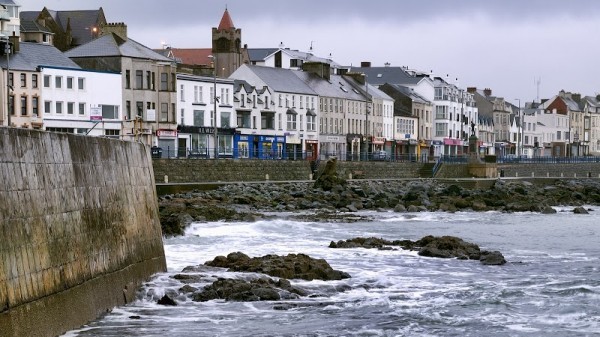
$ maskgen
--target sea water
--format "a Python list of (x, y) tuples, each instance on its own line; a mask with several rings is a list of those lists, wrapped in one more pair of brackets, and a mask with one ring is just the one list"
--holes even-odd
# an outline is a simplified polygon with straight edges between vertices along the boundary
[[(557, 214), (477, 212), (445, 213), (441, 212), (405, 213), (383, 212), (361, 212), (374, 220), (350, 223), (303, 222), (291, 220), (282, 212), (275, 219), (253, 222), (213, 222), (192, 224), (184, 236), (164, 239), (168, 272), (157, 275), (143, 287), (137, 300), (77, 330), (69, 332), (67, 336), (389, 336), (600, 336), (600, 208), (595, 208), (587, 215), (575, 215), (567, 208), (557, 208)], [(171, 277), (187, 266), (198, 265), (237, 250), (252, 257), (273, 254), (303, 253), (315, 258), (325, 258), (334, 269), (347, 272), (353, 277), (338, 281), (314, 281), (292, 280), (292, 285), (307, 289), (312, 295), (298, 299), (273, 302), (230, 302), (222, 300), (195, 302), (184, 296), (178, 296), (176, 307), (157, 305), (156, 300), (171, 289), (178, 290), (183, 284)], [(502, 266), (485, 266), (476, 261), (420, 257), (414, 251), (365, 249), (328, 249), (329, 242), (359, 237), (378, 237), (390, 240), (408, 239), (415, 240), (427, 235), (453, 235), (479, 245), (482, 249), (502, 251), (508, 263)], [(215, 270), (209, 272), (211, 279), (245, 277), (237, 273)], [(209, 279), (190, 285), (200, 288), (211, 283)]]

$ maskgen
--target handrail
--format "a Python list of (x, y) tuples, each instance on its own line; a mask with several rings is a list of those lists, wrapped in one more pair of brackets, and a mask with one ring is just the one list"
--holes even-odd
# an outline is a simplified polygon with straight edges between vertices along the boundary
[(432, 178), (436, 176), (437, 173), (441, 166), (442, 162), (442, 157), (439, 157), (436, 162), (432, 170)]

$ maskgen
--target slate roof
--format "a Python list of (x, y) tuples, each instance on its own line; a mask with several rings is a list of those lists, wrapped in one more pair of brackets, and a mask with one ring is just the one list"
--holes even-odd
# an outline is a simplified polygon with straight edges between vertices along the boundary
[(299, 77), (294, 75), (300, 71), (297, 71), (286, 69), (261, 66), (245, 65), (246, 66), (269, 87), (278, 92), (293, 93), (315, 95), (315, 91)]
[(19, 13), (20, 20), (23, 21), (23, 20), (28, 21), (35, 21), (38, 17), (40, 12), (38, 11), (23, 11)]
[(347, 79), (339, 75), (329, 75), (331, 76), (329, 81), (322, 78), (312, 73), (301, 71), (292, 71), (293, 73), (311, 88), (317, 95), (325, 97), (334, 97), (352, 100), (365, 100), (365, 96), (355, 89), (353, 88), (352, 84), (347, 81)]
[(23, 32), (41, 32), (54, 35), (54, 33), (49, 29), (39, 24), (35, 21), (27, 20), (22, 20), (21, 18), (20, 23), (20, 31)]
[(249, 48), (248, 50), (249, 60), (252, 62), (259, 62), (264, 61), (265, 58), (280, 49), (278, 48)]
[(570, 111), (581, 111), (581, 109), (578, 103), (572, 99), (571, 99), (567, 97), (561, 97), (562, 99), (565, 103)]
[[(91, 31), (92, 27), (97, 27), (99, 23), (105, 22), (104, 13), (102, 8), (94, 10), (80, 10), (58, 11), (46, 9), (64, 33), (67, 29), (67, 24), (70, 24), (74, 45), (82, 45), (90, 41), (94, 38)], [(24, 11), (20, 13), (20, 19), (27, 21), (36, 21), (41, 11)]]
[(425, 104), (430, 104), (432, 103), (425, 98), (420, 95), (410, 88), (407, 87), (399, 84), (387, 84), (389, 85), (397, 91), (407, 97), (408, 97), (414, 102)]
[[(26, 42), (20, 42), (20, 51), (15, 54), (11, 54), (9, 58), (9, 68), (11, 69), (27, 71), (35, 71), (38, 66), (59, 67), (75, 69), (81, 69), (81, 67), (74, 62), (58, 49), (51, 45)], [(6, 68), (6, 57), (0, 57), (0, 68)]]
[(425, 78), (423, 77), (410, 74), (407, 71), (400, 67), (351, 67), (350, 72), (357, 72), (367, 74), (367, 80), (371, 85), (379, 86), (386, 83), (393, 84), (400, 84), (404, 85), (413, 84), (417, 84)]
[(65, 55), (70, 58), (104, 57), (126, 57), (142, 59), (147, 59), (157, 61), (174, 62), (174, 60), (164, 56), (141, 44), (131, 39), (124, 40), (115, 34), (107, 34), (91, 41), (83, 45), (74, 48), (66, 52)]

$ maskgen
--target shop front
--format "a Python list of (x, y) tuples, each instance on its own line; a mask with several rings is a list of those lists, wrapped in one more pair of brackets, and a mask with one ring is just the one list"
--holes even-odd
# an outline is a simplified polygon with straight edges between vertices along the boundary
[(284, 149), (286, 148), (286, 136), (265, 136), (257, 135), (235, 134), (233, 141), (233, 153), (235, 158), (246, 159), (281, 159), (286, 158), (287, 155)]
[(308, 139), (306, 141), (305, 139), (306, 153), (306, 160), (313, 161), (317, 159), (318, 157), (318, 140)]
[(215, 143), (214, 134), (214, 127), (209, 127), (187, 126), (183, 125), (178, 127), (179, 138), (177, 152), (179, 157), (185, 156), (195, 158), (214, 158), (215, 154), (215, 144), (218, 144), (218, 157), (227, 158), (233, 157), (233, 140), (236, 129), (228, 128), (217, 128), (217, 140)]
[(302, 146), (302, 141), (298, 135), (286, 133), (286, 143), (285, 150), (287, 159), (295, 160), (299, 160), (303, 159)]
[(334, 156), (341, 160), (346, 160), (346, 136), (321, 135), (319, 145), (320, 146), (319, 153), (319, 158), (325, 160)]
[(347, 147), (348, 151), (347, 156), (347, 160), (354, 161), (359, 161), (361, 157), (361, 140), (362, 136), (359, 134), (347, 134), (346, 138), (347, 140)]
[(446, 156), (458, 156), (463, 154), (463, 150), (465, 145), (463, 140), (459, 139), (457, 139), (445, 138), (443, 144), (444, 142), (444, 147), (443, 154)]
[(165, 129), (158, 129), (156, 132), (156, 136), (158, 140), (158, 146), (162, 151), (162, 157), (164, 158), (177, 157), (177, 142), (178, 134), (177, 130)]

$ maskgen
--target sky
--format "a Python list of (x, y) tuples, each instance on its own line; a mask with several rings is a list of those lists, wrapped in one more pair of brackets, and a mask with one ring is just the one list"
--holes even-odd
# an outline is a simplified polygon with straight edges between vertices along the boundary
[(305, 0), (298, 1), (274, 0), (251, 1), (245, 0), (175, 0), (171, 2), (152, 0), (15, 0), (21, 7), (21, 11), (39, 11), (44, 7), (55, 10), (78, 10), (103, 8), (108, 22), (123, 22), (127, 24), (129, 37), (151, 48), (159, 48), (164, 44), (177, 48), (211, 48), (211, 27), (217, 27), (226, 7), (236, 28), (242, 28), (242, 43), (251, 48), (276, 48), (282, 43), (288, 48), (307, 51), (312, 44), (314, 55), (325, 57), (331, 55), (338, 64), (360, 66), (361, 61), (369, 61), (374, 66), (382, 66), (386, 63), (432, 73), (462, 87), (491, 88), (493, 94), (515, 104), (519, 98), (522, 102), (552, 97), (562, 90), (595, 96), (600, 93), (600, 44), (597, 39), (600, 28), (600, 1), (594, 0)]

